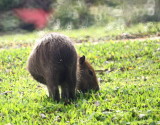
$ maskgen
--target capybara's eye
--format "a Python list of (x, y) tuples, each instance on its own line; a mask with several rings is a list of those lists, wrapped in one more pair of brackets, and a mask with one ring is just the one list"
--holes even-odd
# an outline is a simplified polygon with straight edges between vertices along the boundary
[(93, 72), (90, 70), (88, 70), (88, 71), (91, 76), (93, 76)]

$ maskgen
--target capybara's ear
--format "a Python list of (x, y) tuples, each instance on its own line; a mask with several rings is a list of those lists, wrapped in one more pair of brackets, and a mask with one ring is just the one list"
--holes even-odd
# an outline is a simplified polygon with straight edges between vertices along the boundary
[(79, 61), (81, 65), (85, 62), (85, 56), (83, 55), (84, 56), (80, 57)]

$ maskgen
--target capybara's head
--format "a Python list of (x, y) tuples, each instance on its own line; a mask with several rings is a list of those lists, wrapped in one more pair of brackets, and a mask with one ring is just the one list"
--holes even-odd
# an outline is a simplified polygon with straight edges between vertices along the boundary
[(96, 75), (94, 70), (92, 66), (85, 60), (85, 56), (81, 56), (83, 57), (79, 57), (79, 73), (80, 77), (78, 79), (77, 89), (82, 92), (86, 92), (90, 90), (94, 90), (95, 91), (99, 90), (99, 87)]

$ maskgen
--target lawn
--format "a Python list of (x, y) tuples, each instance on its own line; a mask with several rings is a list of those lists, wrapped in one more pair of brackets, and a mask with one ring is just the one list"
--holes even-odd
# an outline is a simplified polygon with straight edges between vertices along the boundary
[[(95, 44), (89, 42), (75, 45), (77, 50), (80, 55), (85, 55), (89, 61), (90, 61), (97, 72), (97, 76), (99, 80), (100, 90), (96, 93), (92, 92), (84, 94), (77, 92), (77, 100), (68, 105), (64, 105), (64, 102), (57, 103), (48, 98), (48, 95), (46, 87), (36, 82), (29, 74), (26, 69), (26, 62), (33, 44), (32, 40), (38, 37), (34, 34), (18, 35), (13, 39), (13, 36), (3, 36), (0, 41), (7, 40), (2, 44), (1, 42), (0, 57), (0, 97), (0, 124), (4, 125), (7, 124), (16, 125), (14, 124), (23, 125), (33, 124), (35, 125), (39, 124), (50, 125), (50, 124), (57, 125), (57, 124), (64, 125), (89, 125), (124, 124), (132, 125), (143, 124), (148, 124), (153, 125), (160, 124), (160, 40), (132, 41), (123, 41), (119, 42), (111, 41), (98, 41), (101, 43)], [(29, 44), (25, 44), (27, 40)], [(77, 39), (81, 37), (78, 35)], [(68, 35), (72, 37), (72, 34)]]
[(68, 29), (61, 30), (63, 29), (53, 31), (47, 30), (40, 31), (36, 31), (31, 33), (23, 32), (25, 33), (17, 33), (16, 31), (8, 34), (6, 35), (0, 36), (0, 48), (8, 48), (12, 47), (16, 48), (22, 46), (27, 46), (32, 44), (37, 38), (41, 37), (45, 34), (51, 32), (59, 32), (64, 34), (72, 38), (75, 42), (86, 41), (90, 41), (90, 42), (94, 41), (98, 42), (96, 41), (107, 40), (105, 41), (111, 40), (120, 39), (124, 37), (123, 35), (128, 33), (131, 38), (148, 37), (160, 36), (160, 23), (150, 22), (149, 23), (145, 23), (141, 24), (133, 25), (129, 27), (124, 27), (118, 24), (116, 24), (112, 23), (102, 27), (100, 26), (95, 26), (88, 28), (79, 29), (73, 30), (66, 30)]

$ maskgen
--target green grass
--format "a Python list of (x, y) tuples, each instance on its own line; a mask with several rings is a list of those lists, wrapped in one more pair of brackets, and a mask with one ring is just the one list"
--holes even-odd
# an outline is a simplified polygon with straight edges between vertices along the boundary
[[(97, 75), (100, 81), (100, 91), (96, 93), (88, 93), (84, 94), (80, 93), (77, 94), (78, 99), (69, 105), (64, 105), (63, 102), (57, 103), (48, 98), (46, 88), (35, 81), (32, 78), (26, 70), (26, 62), (31, 49), (30, 45), (23, 44), (19, 47), (10, 46), (10, 48), (0, 50), (0, 94), (0, 125), (10, 124), (26, 125), (31, 124), (41, 124), (48, 125), (52, 124), (69, 125), (81, 125), (88, 124), (86, 125), (122, 124), (120, 125), (129, 124), (133, 125), (142, 124), (152, 124), (150, 125), (160, 124), (160, 40), (149, 41), (148, 40), (143, 42), (137, 41), (133, 42), (129, 41), (125, 42), (116, 42), (112, 41), (95, 44), (88, 43), (84, 44), (76, 45), (76, 49), (80, 55), (85, 55), (95, 68), (97, 70), (106, 70), (105, 72), (97, 73)], [(30, 34), (26, 36), (18, 39), (21, 39), (29, 39), (35, 34)], [(12, 42), (11, 40), (8, 44)]]
[[(99, 41), (100, 38), (105, 39), (114, 39), (119, 36), (120, 36), (124, 33), (132, 34), (133, 36), (142, 35), (155, 35), (160, 33), (160, 23), (156, 23), (150, 22), (149, 23), (141, 24), (134, 25), (129, 27), (124, 27), (118, 24), (112, 23), (105, 25), (107, 26), (101, 27), (96, 27), (94, 26), (89, 28), (73, 30), (62, 30), (50, 31), (46, 30), (42, 31), (36, 31), (32, 33), (24, 33), (18, 34), (14, 32), (12, 34), (4, 35), (0, 37), (0, 48), (7, 48), (14, 47), (16, 48), (22, 46), (26, 46), (30, 45), (34, 42), (35, 42), (37, 38), (41, 37), (45, 34), (51, 32), (59, 32), (64, 34), (74, 39), (83, 40), (85, 40), (87, 36), (92, 37), (88, 40), (95, 41)], [(76, 41), (77, 40), (73, 41), (76, 42)]]

